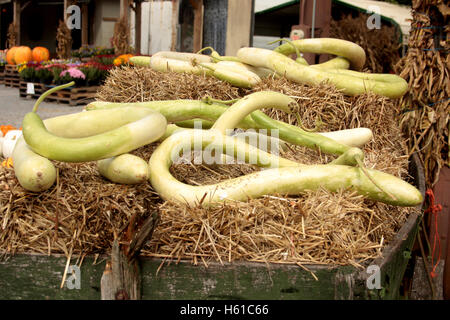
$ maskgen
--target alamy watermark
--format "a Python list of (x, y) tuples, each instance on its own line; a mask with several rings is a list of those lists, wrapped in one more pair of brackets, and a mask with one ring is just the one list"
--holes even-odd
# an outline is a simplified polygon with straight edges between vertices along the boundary
[(370, 30), (377, 29), (381, 29), (381, 8), (378, 6), (374, 5), (370, 5), (367, 10), (367, 14), (371, 14), (368, 18), (366, 24), (368, 29)]
[[(237, 131), (233, 129), (227, 129), (225, 135), (221, 134), (215, 134), (209, 131), (202, 130), (202, 121), (194, 121), (194, 130), (191, 134), (191, 139), (185, 139), (185, 142), (179, 144), (171, 151), (171, 161), (176, 164), (184, 163), (203, 164), (211, 165), (214, 164), (240, 164), (245, 163), (266, 166), (278, 166), (278, 157), (280, 153), (280, 141), (277, 129), (271, 130), (269, 135), (268, 130), (264, 129), (257, 131), (253, 129)], [(185, 134), (183, 129), (174, 134)]]
[(71, 30), (76, 29), (81, 29), (81, 10), (79, 6), (77, 5), (72, 5), (66, 8), (66, 14), (70, 15), (67, 18), (66, 23), (67, 27)]
[(369, 276), (366, 280), (366, 286), (369, 290), (376, 289), (382, 289), (381, 284), (381, 274), (380, 267), (377, 265), (369, 265), (366, 270), (366, 272)]
[(81, 289), (81, 271), (78, 265), (69, 265), (68, 269), (66, 274), (69, 275), (66, 280), (65, 283), (67, 288), (71, 290), (76, 289)]

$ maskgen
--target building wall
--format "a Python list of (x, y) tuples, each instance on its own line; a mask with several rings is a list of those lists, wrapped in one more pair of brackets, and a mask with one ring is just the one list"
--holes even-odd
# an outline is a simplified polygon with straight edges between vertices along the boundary
[(117, 21), (108, 21), (104, 18), (115, 18), (119, 19), (120, 13), (120, 1), (114, 0), (96, 0), (95, 5), (95, 14), (93, 26), (94, 45), (98, 46), (111, 47), (111, 39), (114, 33), (114, 26)]
[(204, 5), (203, 42), (203, 47), (212, 46), (220, 55), (235, 55), (240, 48), (250, 46), (251, 42), (253, 7), (253, 0), (204, 0)]
[[(146, 55), (153, 54), (159, 51), (167, 51), (174, 50), (177, 40), (177, 22), (176, 20), (178, 8), (178, 1), (154, 1), (144, 2), (142, 3), (141, 28), (141, 53)], [(135, 30), (135, 18), (134, 11), (130, 11), (130, 18), (131, 44), (134, 48)]]
[[(249, 46), (251, 42), (252, 24), (252, 16), (253, 0), (203, 0), (204, 5), (203, 28), (203, 47), (208, 46), (212, 46), (220, 54), (235, 55), (238, 49), (245, 46)], [(180, 5), (184, 0), (152, 0), (142, 3), (141, 28), (141, 54), (153, 54), (159, 51), (169, 50), (173, 51), (188, 47), (185, 42), (190, 41), (188, 33), (193, 31), (185, 23), (181, 24), (179, 15), (182, 11)], [(134, 47), (134, 28), (135, 22), (134, 11), (130, 11), (130, 21), (132, 45)], [(184, 41), (182, 46), (181, 41)]]

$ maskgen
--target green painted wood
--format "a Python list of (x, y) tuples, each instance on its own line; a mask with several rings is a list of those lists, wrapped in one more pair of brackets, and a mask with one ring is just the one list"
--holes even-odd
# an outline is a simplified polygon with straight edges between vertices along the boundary
[[(65, 257), (58, 256), (30, 255), (18, 254), (1, 261), (0, 262), (0, 300), (18, 300), (22, 299), (33, 300), (44, 300), (67, 299), (75, 300), (82, 299), (86, 299), (93, 300), (100, 299), (100, 279), (106, 263), (93, 265), (94, 258), (90, 258), (81, 265), (80, 272), (80, 289), (69, 289), (66, 281), (64, 287), (60, 288), (67, 261)], [(72, 260), (74, 265), (76, 260)]]
[[(317, 280), (307, 271), (296, 265), (253, 263), (243, 262), (224, 264), (212, 263), (207, 268), (202, 265), (194, 265), (189, 261), (182, 261), (177, 264), (168, 262), (158, 271), (162, 261), (158, 259), (140, 258), (142, 282), (142, 299), (154, 300), (191, 299), (197, 300), (218, 299), (275, 299), (291, 300), (312, 299), (317, 300), (352, 299), (383, 299), (396, 297), (407, 262), (402, 250), (406, 248), (411, 249), (415, 233), (411, 233), (407, 240), (394, 255), (392, 261), (387, 263), (381, 262), (382, 290), (367, 290), (365, 278), (366, 272), (349, 266), (331, 267), (314, 266), (308, 265), (308, 269), (319, 279)], [(105, 262), (94, 265), (93, 257), (86, 257), (80, 269), (80, 288), (69, 289), (67, 281), (61, 290), (60, 286), (66, 263), (66, 257), (29, 255), (20, 254), (0, 262), (0, 299), (77, 299), (100, 300), (100, 281), (105, 266)]]
[(408, 264), (419, 227), (419, 223), (421, 218), (419, 215), (414, 215), (407, 222), (409, 229), (409, 233), (398, 233), (403, 237), (402, 241), (396, 242), (395, 246), (390, 248), (389, 259), (383, 258), (376, 259), (373, 263), (379, 265), (381, 270), (381, 284), (382, 288), (378, 290), (372, 290), (368, 291), (367, 299), (377, 299), (392, 300), (400, 298), (400, 288), (402, 280)]
[[(328, 299), (334, 299), (339, 296), (350, 297), (353, 289), (343, 279), (354, 274), (354, 268), (348, 267), (337, 267), (331, 268), (309, 266), (319, 280), (315, 280), (310, 273), (295, 265), (287, 265), (239, 262), (222, 265), (214, 263), (207, 268), (203, 266), (195, 266), (190, 262), (168, 263), (157, 272), (161, 264), (161, 259), (142, 258), (140, 262), (142, 279), (142, 298), (152, 300), (164, 299), (168, 300), (177, 299)], [(100, 281), (105, 266), (105, 262), (93, 265), (93, 257), (86, 257), (80, 269), (80, 288), (69, 289), (67, 282), (71, 280), (67, 279), (64, 286), (61, 290), (60, 286), (67, 261), (65, 257), (18, 254), (0, 262), (0, 299), (4, 300), (13, 299), (45, 300), (60, 299), (81, 299), (96, 300), (100, 299)]]
[(159, 263), (146, 262), (142, 265), (143, 285), (143, 299), (199, 299), (203, 300), (210, 299), (281, 299), (285, 300), (292, 299), (335, 299), (337, 290), (348, 296), (351, 289), (340, 281), (341, 277), (336, 274), (350, 274), (354, 272), (354, 268), (342, 267), (329, 268), (308, 266), (319, 280), (315, 279), (310, 273), (295, 265), (279, 265), (259, 263), (234, 263), (221, 265), (217, 263), (207, 266), (195, 266), (187, 262), (165, 266), (156, 274)]

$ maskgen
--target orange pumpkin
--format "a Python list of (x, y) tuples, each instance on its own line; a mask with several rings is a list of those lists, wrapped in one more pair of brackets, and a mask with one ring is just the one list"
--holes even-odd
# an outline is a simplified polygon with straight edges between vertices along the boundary
[(32, 50), (27, 46), (21, 46), (16, 49), (14, 54), (14, 58), (13, 58), (16, 64), (26, 63), (32, 60)]
[(46, 61), (49, 59), (50, 55), (49, 51), (47, 48), (43, 47), (34, 47), (32, 51), (32, 60), (37, 62)]
[(18, 47), (15, 46), (9, 49), (8, 50), (6, 55), (6, 59), (8, 63), (9, 64), (14, 65), (15, 63), (14, 58), (15, 52)]

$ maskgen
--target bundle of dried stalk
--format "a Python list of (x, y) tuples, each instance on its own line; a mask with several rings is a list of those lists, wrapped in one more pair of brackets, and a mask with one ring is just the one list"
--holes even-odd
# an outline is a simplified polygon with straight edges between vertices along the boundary
[[(20, 187), (11, 169), (0, 168), (0, 250), (5, 253), (20, 252), (63, 253), (69, 255), (103, 254), (110, 250), (113, 239), (126, 227), (130, 217), (136, 214), (145, 218), (152, 210), (159, 210), (160, 220), (151, 239), (141, 251), (142, 255), (176, 260), (183, 259), (207, 265), (211, 262), (248, 261), (283, 263), (349, 265), (360, 266), (379, 256), (382, 248), (390, 242), (413, 209), (390, 206), (368, 200), (348, 190), (336, 193), (320, 190), (295, 196), (274, 195), (242, 202), (227, 202), (216, 208), (189, 207), (164, 201), (154, 192), (149, 184), (127, 186), (110, 183), (100, 177), (93, 163), (73, 164), (54, 162), (59, 171), (58, 183), (45, 193), (37, 194), (28, 193)], [(265, 79), (255, 90), (269, 89), (294, 96), (300, 105), (298, 112), (304, 127), (312, 127), (320, 116), (323, 122), (320, 129), (324, 131), (362, 126), (372, 128), (376, 139), (365, 147), (366, 165), (407, 179), (408, 158), (405, 153), (405, 142), (395, 122), (395, 106), (391, 100), (371, 94), (351, 98), (345, 96), (332, 86), (325, 84), (315, 87), (295, 84), (283, 79)], [(143, 68), (126, 67), (115, 69), (99, 92), (99, 98), (108, 101), (139, 101), (199, 98), (208, 95), (218, 99), (229, 99), (249, 94), (250, 90), (239, 90), (213, 78), (184, 74), (162, 74)], [(175, 164), (171, 168), (172, 174), (181, 181), (194, 185), (213, 183), (252, 172), (260, 168), (245, 164), (213, 165)], [(332, 157), (301, 147), (290, 146), (281, 156), (304, 163), (328, 163)], [(133, 151), (148, 160), (157, 143)], [(295, 124), (298, 119), (266, 109), (269, 114)]]
[(116, 54), (125, 54), (130, 53), (133, 51), (129, 44), (130, 42), (130, 32), (129, 28), (128, 21), (125, 16), (121, 18), (117, 22), (114, 27), (114, 33), (112, 41), (113, 46)]
[(7, 35), (6, 48), (11, 48), (17, 45), (17, 28), (14, 22), (12, 22), (8, 27)]
[(401, 110), (400, 127), (408, 138), (409, 153), (418, 152), (424, 164), (424, 169), (428, 188), (434, 186), (439, 178), (440, 169), (445, 165), (450, 165), (449, 149), (450, 79), (449, 71), (450, 67), (450, 57), (449, 52), (450, 48), (449, 33), (450, 29), (449, 18), (450, 7), (441, 0), (427, 1), (417, 0), (413, 2), (412, 21), (407, 54), (396, 66), (397, 71), (409, 84), (409, 91), (398, 101)]
[(394, 26), (383, 24), (380, 29), (370, 29), (366, 26), (369, 15), (361, 13), (356, 17), (349, 15), (343, 17), (338, 20), (331, 20), (330, 27), (330, 37), (347, 40), (355, 43), (362, 47), (366, 53), (366, 62), (363, 68), (363, 71), (377, 73), (388, 73), (394, 70), (395, 65), (401, 57), (400, 54), (401, 43), (399, 42), (401, 34)]
[(63, 20), (60, 20), (59, 23), (56, 36), (57, 44), (56, 52), (59, 59), (66, 59), (70, 57), (71, 55), (72, 44), (72, 40), (71, 31)]

